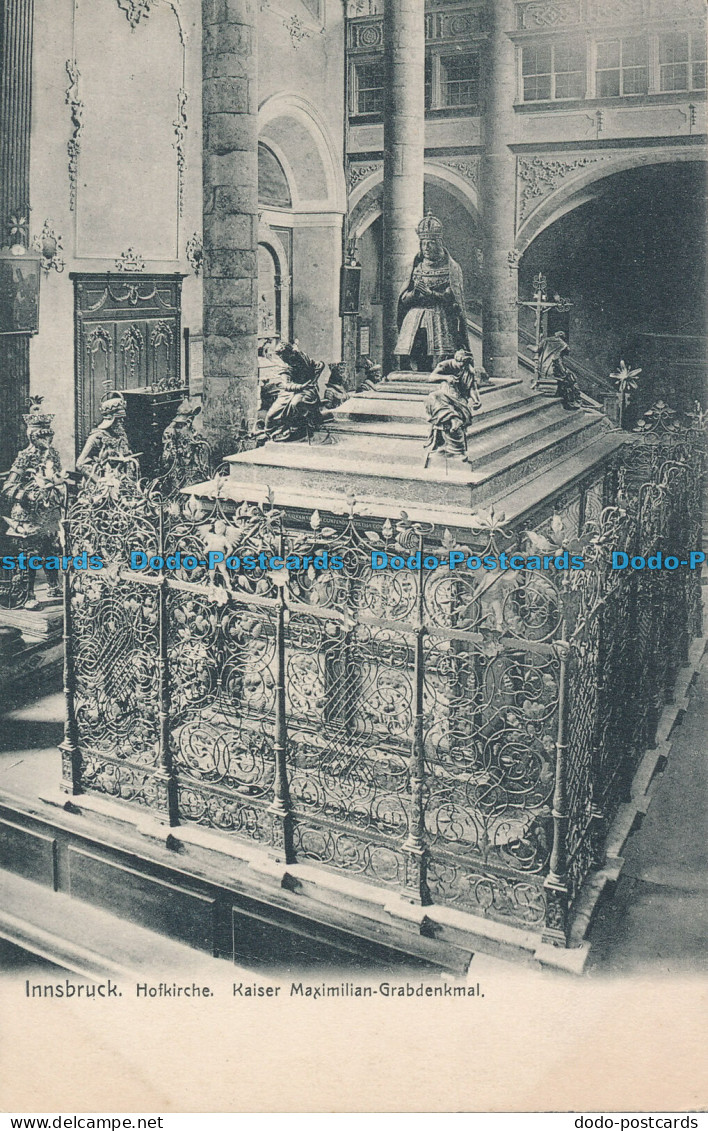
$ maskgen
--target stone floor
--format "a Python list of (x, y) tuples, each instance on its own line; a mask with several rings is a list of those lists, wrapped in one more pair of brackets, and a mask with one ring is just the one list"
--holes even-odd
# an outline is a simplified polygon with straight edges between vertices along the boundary
[[(676, 975), (705, 971), (708, 966), (708, 846), (706, 831), (708, 703), (708, 652), (691, 689), (689, 707), (672, 736), (672, 753), (641, 827), (630, 837), (625, 850), (625, 865), (613, 897), (601, 903), (590, 931), (591, 953), (586, 973), (588, 977), (641, 973)], [(28, 797), (55, 785), (60, 765), (55, 745), (61, 740), (62, 696), (54, 692), (8, 714), (0, 724), (0, 793)]]
[(592, 928), (589, 973), (621, 974), (650, 968), (652, 973), (678, 974), (708, 970), (708, 686), (708, 652), (691, 690), (690, 707), (672, 734), (672, 754), (640, 829), (628, 840), (624, 855), (625, 865), (612, 900), (601, 905)]

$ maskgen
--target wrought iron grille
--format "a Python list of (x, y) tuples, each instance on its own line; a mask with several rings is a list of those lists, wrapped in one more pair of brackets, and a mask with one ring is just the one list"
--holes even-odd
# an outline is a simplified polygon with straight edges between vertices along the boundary
[[(654, 739), (659, 712), (700, 622), (696, 572), (612, 571), (609, 554), (687, 553), (701, 544), (702, 420), (665, 428), (663, 419), (628, 444), (618, 463), (569, 504), (568, 521), (547, 515), (536, 531), (516, 531), (494, 510), (473, 519), (471, 535), (413, 522), (365, 519), (352, 508), (348, 516), (290, 513), (244, 501), (237, 503), (110, 478), (88, 481), (69, 513), (65, 535), (73, 550), (101, 553), (109, 567), (100, 573), (68, 575), (65, 583), (67, 728), (63, 747), (66, 788), (97, 791), (154, 809), (167, 823), (191, 822), (260, 844), (287, 863), (309, 861), (394, 890), (420, 903), (437, 902), (540, 931), (553, 943), (566, 944), (573, 904), (589, 871), (601, 861), (605, 829), (627, 794), (638, 759)], [(540, 538), (553, 553), (582, 551), (587, 567), (581, 571), (426, 569), (428, 555), (445, 561), (454, 549), (479, 556), (531, 552)], [(194, 554), (196, 569), (129, 571), (127, 561), (133, 549), (160, 556)], [(256, 569), (233, 574), (206, 566), (208, 550), (223, 547), (237, 557), (266, 555)], [(420, 554), (413, 570), (372, 570), (372, 548), (405, 558)], [(271, 555), (310, 562), (278, 571), (267, 568)], [(324, 551), (343, 560), (341, 571), (316, 566)]]

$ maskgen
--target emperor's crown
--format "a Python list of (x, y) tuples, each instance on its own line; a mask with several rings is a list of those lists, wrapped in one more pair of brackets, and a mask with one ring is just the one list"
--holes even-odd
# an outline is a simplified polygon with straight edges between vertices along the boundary
[(55, 414), (50, 414), (43, 412), (41, 406), (44, 399), (42, 396), (32, 396), (30, 399), (29, 413), (23, 414), (23, 419), (27, 428), (50, 428)]
[(125, 415), (126, 407), (126, 403), (124, 397), (118, 392), (110, 392), (103, 396), (100, 406), (101, 416), (106, 418)]
[(441, 221), (434, 216), (431, 211), (428, 211), (417, 227), (417, 233), (420, 238), (438, 238), (442, 236), (443, 228)]

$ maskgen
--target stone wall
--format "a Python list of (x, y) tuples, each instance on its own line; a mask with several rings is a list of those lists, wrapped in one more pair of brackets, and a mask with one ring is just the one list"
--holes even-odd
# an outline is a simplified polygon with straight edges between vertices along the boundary
[(202, 326), (202, 287), (189, 262), (186, 246), (195, 234), (201, 242), (201, 25), (199, 0), (182, 0), (178, 10), (169, 3), (144, 7), (108, 0), (75, 6), (73, 0), (35, 0), (30, 239), (40, 239), (43, 228), (57, 237), (61, 272), (51, 266), (41, 283), (39, 334), (31, 342), (31, 393), (44, 395), (47, 410), (55, 413), (56, 442), (66, 464), (74, 464), (74, 351), (72, 271), (116, 271), (128, 252), (150, 272), (184, 272), (183, 322), (198, 339)]

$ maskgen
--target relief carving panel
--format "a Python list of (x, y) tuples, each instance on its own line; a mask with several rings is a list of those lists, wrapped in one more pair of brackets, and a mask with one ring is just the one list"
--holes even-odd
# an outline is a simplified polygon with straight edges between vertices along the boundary
[(581, 154), (564, 157), (519, 157), (517, 167), (518, 199), (518, 209), (519, 225), (525, 221), (536, 208), (562, 184), (585, 168), (611, 159), (611, 155), (593, 154)]
[(581, 19), (580, 4), (575, 2), (562, 2), (551, 2), (544, 0), (541, 2), (536, 2), (519, 5), (517, 11), (518, 27), (524, 30), (551, 29), (579, 23)]

